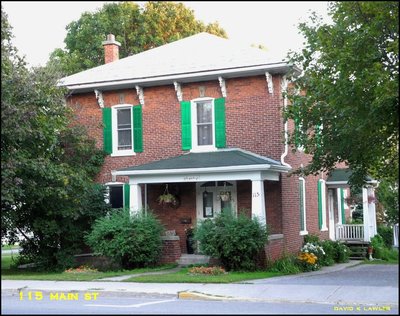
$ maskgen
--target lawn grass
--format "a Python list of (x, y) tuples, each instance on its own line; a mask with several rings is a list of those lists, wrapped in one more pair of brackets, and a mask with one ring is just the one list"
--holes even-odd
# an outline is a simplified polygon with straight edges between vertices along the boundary
[(11, 255), (2, 255), (1, 266), (1, 280), (44, 280), (67, 281), (90, 281), (98, 279), (119, 276), (141, 273), (146, 272), (151, 272), (174, 268), (178, 264), (168, 264), (152, 268), (144, 268), (128, 270), (101, 272), (81, 272), (77, 273), (65, 272), (51, 272), (35, 271), (31, 269), (22, 269), (10, 268), (10, 264), (12, 263), (12, 259)]
[(2, 245), (1, 248), (1, 250), (8, 250), (17, 249), (21, 247), (18, 245)]
[(283, 273), (263, 271), (247, 272), (230, 272), (225, 274), (217, 275), (192, 275), (188, 273), (189, 268), (183, 268), (179, 271), (174, 273), (159, 275), (152, 275), (133, 277), (123, 281), (128, 282), (158, 283), (229, 283), (250, 280), (267, 278), (285, 275)]
[(371, 260), (366, 259), (361, 262), (364, 264), (399, 264), (399, 262), (400, 261), (391, 259), (387, 260), (376, 259), (369, 261)]

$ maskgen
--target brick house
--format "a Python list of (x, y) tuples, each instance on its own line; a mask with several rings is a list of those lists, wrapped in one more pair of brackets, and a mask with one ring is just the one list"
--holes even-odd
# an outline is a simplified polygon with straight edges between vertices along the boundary
[[(302, 245), (304, 234), (317, 234), (323, 239), (335, 239), (338, 225), (343, 225), (351, 213), (344, 200), (349, 192), (344, 169), (338, 169), (337, 174), (302, 177), (290, 175), (290, 171), (307, 164), (310, 158), (300, 150), (294, 151), (285, 144), (285, 131), (294, 129), (293, 122), (284, 123), (281, 110), (288, 104), (281, 94), (287, 87), (286, 75), (293, 66), (283, 61), (269, 60), (267, 52), (251, 47), (239, 47), (227, 40), (204, 32), (190, 37), (119, 60), (118, 55), (119, 44), (111, 34), (104, 43), (106, 64), (63, 78), (58, 85), (68, 87), (67, 105), (73, 109), (77, 123), (87, 127), (89, 135), (96, 139), (98, 147), (103, 148), (109, 154), (96, 180), (109, 188), (109, 201), (113, 207), (129, 207), (132, 213), (146, 207), (152, 209), (166, 228), (163, 262), (175, 261), (183, 254), (192, 253), (186, 242), (186, 232), (200, 220), (214, 217), (225, 208), (255, 216), (270, 227), (270, 242), (265, 246), (267, 258), (274, 260), (286, 252), (296, 253)], [(159, 205), (158, 198), (164, 193), (171, 193), (178, 199), (174, 205)]]

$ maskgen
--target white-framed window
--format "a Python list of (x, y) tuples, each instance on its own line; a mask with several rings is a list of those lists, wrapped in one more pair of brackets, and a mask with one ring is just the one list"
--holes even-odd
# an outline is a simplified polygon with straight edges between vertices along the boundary
[(319, 178), (318, 183), (318, 208), (320, 221), (321, 221), (319, 226), (321, 231), (326, 231), (328, 230), (327, 226), (326, 209), (326, 184), (325, 180)]
[(132, 110), (133, 106), (129, 104), (120, 104), (112, 107), (112, 146), (113, 144), (112, 156), (120, 156), (135, 155), (133, 148), (133, 119)]
[(199, 98), (191, 101), (192, 135), (192, 151), (209, 151), (216, 150), (215, 135), (214, 98)]
[(105, 184), (106, 188), (105, 201), (106, 203), (111, 205), (111, 208), (123, 208), (124, 206), (124, 183), (118, 182), (110, 182)]
[(306, 194), (305, 179), (301, 177), (299, 179), (299, 200), (300, 220), (300, 235), (307, 235), (308, 233), (306, 225)]

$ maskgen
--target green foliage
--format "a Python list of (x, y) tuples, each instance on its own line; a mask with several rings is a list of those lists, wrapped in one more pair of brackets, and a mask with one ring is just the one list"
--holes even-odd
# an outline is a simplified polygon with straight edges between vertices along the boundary
[(398, 182), (382, 181), (376, 191), (376, 195), (379, 202), (383, 205), (384, 211), (384, 219), (386, 223), (390, 224), (394, 224), (399, 223), (399, 201)]
[(300, 267), (297, 263), (297, 259), (295, 256), (291, 255), (287, 255), (275, 261), (272, 265), (268, 270), (272, 272), (279, 272), (285, 274), (296, 274), (301, 272), (302, 271)]
[(324, 250), (325, 254), (320, 258), (320, 264), (323, 266), (330, 266), (334, 264), (335, 262), (335, 258), (339, 256), (336, 255), (336, 245), (335, 247), (336, 242), (329, 240), (324, 240), (320, 242), (320, 244)]
[(392, 227), (384, 226), (381, 225), (377, 227), (377, 231), (380, 236), (382, 237), (385, 247), (390, 248), (393, 246), (393, 229)]
[(216, 216), (215, 220), (205, 219), (195, 230), (194, 239), (200, 241), (200, 251), (205, 254), (213, 257), (219, 259), (223, 266), (228, 270), (255, 270), (257, 266), (257, 257), (264, 246), (268, 239), (268, 235), (266, 227), (259, 223), (257, 219), (253, 219), (241, 214), (236, 217), (230, 212), (224, 212)]
[(378, 234), (371, 238), (371, 245), (373, 248), (373, 256), (375, 259), (379, 259), (387, 261), (391, 261), (398, 260), (398, 250), (391, 249), (390, 250), (391, 246), (390, 244), (390, 248), (386, 247), (385, 241), (383, 237), (379, 234)]
[(104, 217), (96, 220), (92, 230), (85, 238), (87, 242), (94, 251), (106, 256), (110, 258), (124, 268), (133, 268), (154, 265), (160, 257), (162, 249), (162, 244), (161, 235), (163, 228), (161, 224), (149, 210), (145, 213), (141, 212), (132, 216), (129, 213), (129, 209), (121, 209), (119, 210), (114, 210)]
[(336, 263), (344, 263), (349, 261), (350, 251), (349, 247), (348, 247), (344, 244), (338, 241), (336, 241), (335, 243), (334, 241), (335, 253), (334, 259)]
[(304, 236), (304, 244), (311, 243), (312, 243), (316, 244), (320, 242), (319, 236), (317, 235), (309, 234)]
[(104, 60), (104, 49), (102, 43), (108, 34), (112, 33), (121, 44), (119, 52), (120, 58), (122, 58), (190, 36), (200, 32), (207, 32), (226, 38), (226, 33), (216, 22), (206, 25), (196, 19), (193, 12), (181, 3), (158, 1), (149, 1), (141, 9), (137, 3), (125, 1), (127, 2), (108, 3), (94, 13), (86, 12), (82, 14), (79, 20), (71, 22), (67, 27), (67, 35), (64, 41), (66, 46), (65, 50), (58, 48), (51, 54), (50, 63), (61, 67), (63, 73), (67, 75), (102, 65)]
[[(398, 181), (399, 103), (399, 38), (398, 1), (338, 1), (330, 3), (331, 24), (324, 24), (314, 14), (309, 23), (300, 24), (299, 29), (306, 39), (305, 48), (300, 52), (289, 55), (290, 61), (301, 68), (302, 73), (291, 78), (293, 85), (287, 95), (292, 105), (285, 110), (284, 117), (299, 122), (296, 132), (290, 132), (290, 143), (294, 145), (298, 142), (304, 149), (305, 153), (312, 155), (312, 163), (296, 172), (303, 174), (316, 174), (323, 170), (331, 170), (337, 163), (346, 162), (353, 171), (350, 181), (354, 185), (362, 185), (368, 174), (377, 179), (388, 179), (392, 182)], [(296, 91), (305, 91), (300, 94)]]
[(89, 138), (84, 130), (70, 125), (70, 113), (65, 106), (64, 91), (56, 87), (56, 82), (61, 75), (52, 67), (38, 68), (30, 70), (26, 68), (24, 60), (20, 58), (11, 43), (11, 29), (8, 24), (6, 14), (2, 11), (2, 48), (1, 85), (2, 89), (1, 120), (1, 163), (2, 167), (1, 214), (2, 218), (1, 229), (3, 237), (8, 237), (11, 242), (15, 240), (17, 233), (23, 234), (26, 239), (21, 256), (27, 259), (41, 262), (42, 268), (67, 265), (72, 255), (83, 247), (83, 235), (96, 217), (103, 215), (106, 211), (102, 189), (93, 188), (93, 176), (99, 172), (104, 159), (104, 153), (96, 148), (93, 140)]

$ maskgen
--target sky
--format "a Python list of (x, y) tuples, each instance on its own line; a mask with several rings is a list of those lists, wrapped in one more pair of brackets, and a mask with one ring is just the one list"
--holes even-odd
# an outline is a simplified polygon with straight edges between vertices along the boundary
[[(293, 2), (287, 1), (280, 2), (268, 1), (238, 1), (232, 2), (222, 1), (181, 1), (188, 7), (193, 10), (196, 18), (206, 23), (217, 21), (222, 28), (227, 32), (229, 39), (247, 46), (254, 44), (265, 46), (272, 57), (280, 60), (286, 57), (288, 50), (300, 50), (305, 39), (298, 33), (297, 23), (307, 21), (312, 11), (316, 12), (328, 21), (327, 10), (328, 2), (318, 1), (297, 1)], [(12, 32), (14, 36), (13, 43), (18, 49), (20, 54), (25, 56), (27, 62), (32, 66), (45, 65), (51, 52), (56, 48), (64, 48), (64, 40), (67, 34), (65, 28), (70, 22), (78, 20), (83, 12), (87, 11), (94, 12), (102, 7), (105, 2), (93, 1), (1, 1), (2, 9), (7, 13), (9, 22), (13, 28)], [(143, 4), (144, 2), (136, 1)]]

